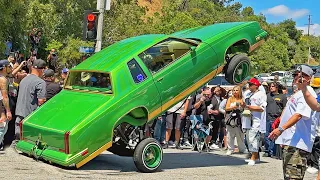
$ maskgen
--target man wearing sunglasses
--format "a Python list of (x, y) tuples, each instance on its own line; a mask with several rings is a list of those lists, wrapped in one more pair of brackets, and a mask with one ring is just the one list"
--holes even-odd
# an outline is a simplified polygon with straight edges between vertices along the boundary
[(266, 114), (265, 111), (267, 104), (267, 98), (265, 93), (259, 90), (259, 88), (261, 85), (259, 81), (255, 78), (252, 78), (248, 81), (250, 93), (247, 96), (245, 101), (244, 108), (245, 110), (250, 111), (249, 119), (245, 119), (251, 121), (248, 123), (243, 122), (243, 127), (245, 131), (246, 135), (246, 139), (248, 146), (249, 151), (252, 153), (251, 158), (245, 161), (248, 162), (248, 165), (255, 165), (259, 160), (259, 153), (260, 137), (261, 133), (265, 133), (266, 131), (266, 123), (265, 119)]
[[(284, 179), (303, 179), (306, 170), (307, 162), (307, 157), (312, 150), (314, 140), (315, 132), (313, 113), (312, 109), (309, 107), (304, 98), (301, 86), (298, 86), (298, 91), (290, 97), (282, 114), (280, 118), (280, 122), (279, 127), (275, 129), (270, 133), (269, 138), (273, 140), (276, 139), (275, 143), (283, 146), (283, 153), (282, 157), (283, 161), (283, 169)], [(300, 81), (305, 80), (309, 82), (313, 75), (313, 70), (307, 66), (303, 65), (298, 67), (293, 74), (294, 78), (293, 84), (298, 85)], [(312, 97), (316, 98), (317, 96), (314, 90), (310, 87), (308, 82), (305, 88), (308, 89)]]

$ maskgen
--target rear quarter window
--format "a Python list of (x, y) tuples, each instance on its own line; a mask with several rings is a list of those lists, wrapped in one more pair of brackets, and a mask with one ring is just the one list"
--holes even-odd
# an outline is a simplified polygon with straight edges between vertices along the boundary
[(127, 64), (130, 72), (135, 83), (137, 83), (137, 84), (144, 81), (147, 78), (144, 72), (140, 66), (136, 61), (137, 60), (131, 59), (133, 60), (130, 60)]

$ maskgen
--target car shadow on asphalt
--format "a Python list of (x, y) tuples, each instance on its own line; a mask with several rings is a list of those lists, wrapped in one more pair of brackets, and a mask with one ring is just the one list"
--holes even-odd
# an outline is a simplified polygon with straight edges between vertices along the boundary
[[(191, 168), (204, 167), (227, 166), (239, 166), (248, 164), (244, 161), (244, 157), (242, 158), (231, 156), (222, 155), (211, 153), (204, 153), (206, 152), (200, 153), (195, 152), (179, 153), (167, 153), (167, 151), (164, 155), (161, 167), (159, 168), (163, 171), (171, 169)], [(133, 161), (133, 157), (122, 157), (112, 154), (102, 154), (97, 157), (89, 162), (87, 164), (80, 168), (80, 170), (114, 170), (122, 172), (128, 172), (137, 171)], [(267, 163), (262, 161), (259, 163)]]

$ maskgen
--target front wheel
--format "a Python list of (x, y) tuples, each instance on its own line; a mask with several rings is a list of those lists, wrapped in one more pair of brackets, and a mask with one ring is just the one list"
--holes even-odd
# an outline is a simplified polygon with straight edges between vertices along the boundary
[(225, 72), (225, 76), (227, 81), (232, 84), (237, 85), (241, 83), (249, 76), (250, 70), (250, 61), (248, 57), (246, 55), (242, 54), (238, 54), (233, 57), (232, 58), (228, 64)]
[(137, 146), (134, 152), (133, 160), (138, 170), (142, 172), (149, 173), (157, 171), (159, 167), (161, 164), (163, 157), (163, 153), (162, 149), (160, 145), (155, 139), (151, 138), (147, 138), (147, 139), (142, 140)]

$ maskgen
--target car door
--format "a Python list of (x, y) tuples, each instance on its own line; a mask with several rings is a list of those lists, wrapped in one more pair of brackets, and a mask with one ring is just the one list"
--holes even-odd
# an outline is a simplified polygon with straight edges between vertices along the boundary
[(215, 57), (215, 53), (212, 48), (207, 45), (207, 44), (196, 41), (191, 41), (182, 39), (168, 38), (145, 51), (139, 55), (141, 59), (146, 65), (150, 71), (161, 96), (162, 106), (162, 111), (166, 110), (180, 101), (186, 96), (196, 90), (194, 86), (195, 85), (199, 87), (207, 82), (201, 82), (203, 77), (214, 69), (214, 61), (212, 61)]

